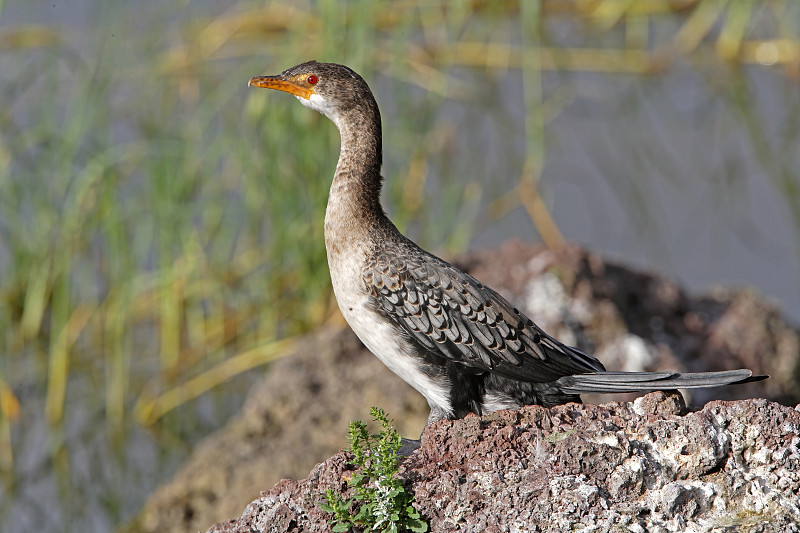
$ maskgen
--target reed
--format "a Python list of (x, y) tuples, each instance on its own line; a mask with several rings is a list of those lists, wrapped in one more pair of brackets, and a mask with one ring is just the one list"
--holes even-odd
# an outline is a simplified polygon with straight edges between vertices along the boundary
[[(100, 14), (84, 27), (29, 25), (0, 27), (0, 96), (0, 363), (0, 470), (7, 495), (26, 484), (16, 459), (31, 437), (24, 434), (30, 420), (45, 416), (51, 456), (66, 498), (77, 477), (69, 462), (70, 421), (87, 414), (120, 447), (142, 425), (157, 443), (182, 442), (180, 421), (168, 415), (211, 390), (232, 391), (223, 384), (286, 353), (297, 337), (325, 323), (340, 324), (332, 300), (322, 235), (325, 200), (338, 153), (337, 132), (326, 120), (268, 91), (246, 91), (251, 75), (275, 72), (309, 58), (346, 62), (372, 81), (387, 117), (386, 204), (397, 224), (426, 246), (453, 254), (466, 248), (479, 228), (523, 208), (548, 246), (559, 247), (564, 240), (539, 189), (546, 158), (545, 128), (572, 99), (571, 93), (545, 90), (543, 78), (549, 72), (653, 75), (687, 60), (699, 70), (762, 64), (791, 79), (800, 76), (797, 4), (792, 0), (757, 3), (709, 0), (614, 0), (518, 2), (341, 0), (244, 2), (225, 10), (182, 4), (180, 17), (163, 6), (107, 5), (86, 0)], [(798, 170), (762, 143), (758, 118), (746, 107), (746, 85), (730, 93), (742, 107), (742, 119), (793, 215), (800, 244)], [(463, 119), (460, 128), (509, 134), (501, 153), (508, 172), (499, 173), (486, 162), (458, 155), (479, 150), (487, 135), (462, 138), (452, 118), (438, 112), (445, 102)], [(524, 98), (514, 110), (497, 102), (500, 78), (510, 72), (520, 74)], [(641, 219), (650, 208), (641, 184), (630, 203)], [(114, 522), (132, 512), (110, 496), (107, 510)], [(518, 130), (516, 108), (525, 116)]]

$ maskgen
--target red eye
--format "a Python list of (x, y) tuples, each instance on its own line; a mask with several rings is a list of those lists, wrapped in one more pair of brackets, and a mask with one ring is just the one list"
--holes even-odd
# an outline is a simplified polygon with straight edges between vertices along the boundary
[(317, 76), (312, 74), (313, 75), (309, 75), (307, 79), (307, 82), (312, 85), (316, 84), (318, 82), (318, 78)]

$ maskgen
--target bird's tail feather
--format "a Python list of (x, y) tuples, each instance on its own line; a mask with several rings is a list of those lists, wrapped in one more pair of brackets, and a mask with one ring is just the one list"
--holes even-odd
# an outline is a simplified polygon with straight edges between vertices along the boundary
[(728, 371), (689, 373), (667, 372), (599, 372), (570, 375), (561, 378), (554, 383), (561, 392), (568, 394), (603, 393), (616, 393), (687, 388), (701, 388), (744, 383), (763, 380), (769, 377), (760, 375), (753, 376), (751, 370), (741, 369)]

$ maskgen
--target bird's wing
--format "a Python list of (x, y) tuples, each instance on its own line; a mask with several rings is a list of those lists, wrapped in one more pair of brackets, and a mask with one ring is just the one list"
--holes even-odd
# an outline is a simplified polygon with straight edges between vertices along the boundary
[(378, 254), (372, 258), (363, 278), (378, 310), (399, 326), (426, 349), (478, 371), (490, 370), (516, 380), (535, 382), (549, 382), (567, 375), (605, 370), (602, 364), (595, 358), (563, 344), (548, 335), (531, 320), (499, 294), (475, 279), (435, 256), (417, 248), (399, 259), (397, 254)]

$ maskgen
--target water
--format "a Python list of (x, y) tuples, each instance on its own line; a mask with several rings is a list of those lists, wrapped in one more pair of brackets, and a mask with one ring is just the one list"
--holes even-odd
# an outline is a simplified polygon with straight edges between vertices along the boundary
[[(778, 70), (681, 64), (662, 76), (545, 73), (544, 99), (563, 107), (546, 128), (546, 162), (542, 172), (541, 190), (563, 235), (569, 240), (626, 263), (674, 277), (698, 292), (714, 284), (754, 286), (776, 302), (791, 319), (800, 322), (800, 230), (787, 183), (800, 184), (797, 120), (800, 103), (800, 90)], [(129, 420), (123, 428), (108, 428), (103, 404), (97, 405), (97, 392), (105, 385), (102, 371), (77, 373), (70, 383), (63, 432), (51, 429), (42, 417), (44, 383), (39, 379), (47, 370), (17, 367), (4, 373), (23, 405), (22, 415), (13, 428), (16, 474), (13, 486), (0, 487), (0, 530), (108, 531), (135, 514), (151, 490), (171, 475), (197, 440), (220, 425), (238, 408), (251, 376), (246, 376), (170, 414), (160, 430), (146, 430)], [(520, 175), (525, 149), (520, 76), (513, 71), (488, 73), (458, 69), (457, 76), (471, 89), (463, 99), (437, 102), (436, 122), (458, 133), (441, 151), (442, 166), (430, 170), (433, 176), (476, 181), (496, 195), (510, 190)], [(170, 29), (234, 7), (236, 3), (185, 2), (171, 10), (158, 6), (123, 4), (118, 9), (93, 0), (54, 0), (44, 3), (12, 2), (3, 7), (0, 30), (6, 31), (18, 25), (39, 24), (59, 29), (78, 57), (91, 60), (97, 53), (91, 31), (109, 39), (133, 38), (151, 26)], [(481, 209), (472, 247), (493, 246), (509, 238), (537, 241), (536, 230), (523, 210), (518, 207), (497, 221)], [(374, 83), (388, 131), (409, 112), (397, 104), (399, 91), (410, 91), (402, 79), (377, 76)], [(386, 132), (386, 178), (397, 179), (409, 146), (400, 143), (400, 134)], [(432, 101), (436, 96), (418, 89), (411, 98), (416, 102)], [(42, 365), (42, 354), (31, 354), (25, 365)], [(123, 94), (139, 106), (135, 90)]]
[[(795, 185), (800, 179), (800, 154), (795, 124), (800, 101), (798, 91), (778, 72), (752, 67), (733, 72), (707, 74), (685, 67), (654, 78), (593, 75), (570, 76), (571, 82), (555, 81), (575, 92), (576, 97), (547, 129), (547, 159), (542, 178), (542, 194), (551, 201), (553, 217), (567, 239), (631, 265), (673, 277), (695, 292), (718, 284), (758, 288), (796, 323), (800, 322), (800, 229), (792, 215), (798, 208), (777, 181), (783, 171)], [(526, 214), (518, 209), (506, 220), (476, 236), (476, 245), (488, 246), (509, 234), (528, 241), (535, 232)], [(748, 87), (747, 101), (739, 108), (720, 83), (742, 84)], [(747, 121), (755, 122), (751, 132), (744, 126)], [(754, 141), (753, 134), (764, 136)]]

